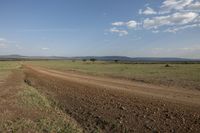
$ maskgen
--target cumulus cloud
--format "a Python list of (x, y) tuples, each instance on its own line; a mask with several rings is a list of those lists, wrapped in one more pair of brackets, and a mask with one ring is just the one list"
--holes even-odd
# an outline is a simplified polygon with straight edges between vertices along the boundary
[(132, 20), (131, 20), (127, 22), (115, 22), (111, 24), (114, 26), (125, 26), (129, 28), (136, 28), (138, 24), (136, 21)]
[(193, 3), (189, 5), (188, 5), (187, 9), (191, 10), (195, 10), (199, 11), (200, 9), (200, 2), (196, 1), (198, 2)]
[(112, 26), (117, 26), (112, 28), (109, 30), (111, 33), (116, 33), (120, 36), (123, 36), (128, 35), (128, 31), (124, 29), (119, 29), (116, 27), (124, 28), (125, 27), (129, 29), (136, 29), (137, 28), (139, 24), (135, 21), (133, 20), (129, 20), (131, 21), (124, 22), (120, 21), (118, 22), (114, 22), (113, 21)]
[(157, 15), (150, 18), (145, 18), (143, 21), (143, 28), (148, 29), (159, 29), (157, 28), (162, 27), (167, 28), (162, 31), (166, 32), (178, 32), (179, 30), (183, 30), (189, 28), (199, 27), (200, 19), (200, 13), (199, 15), (200, 7), (200, 3), (199, 1), (189, 0), (165, 0), (159, 8), (159, 13), (155, 14)]
[(124, 30), (116, 29), (118, 28), (114, 27), (110, 29), (111, 34), (112, 33), (116, 33), (120, 36), (123, 36), (128, 35), (128, 31)]
[(147, 7), (144, 11), (141, 9), (139, 10), (139, 14), (149, 15), (153, 15), (158, 13), (153, 9), (149, 7)]
[(189, 23), (195, 20), (195, 19), (198, 15), (197, 13), (191, 12), (186, 12), (181, 13), (175, 13), (171, 15), (163, 16), (153, 17), (155, 18), (149, 19), (150, 18), (145, 19), (143, 25), (144, 23), (144, 28), (157, 28), (161, 26), (168, 25), (181, 25)]
[(115, 22), (111, 24), (114, 26), (122, 26), (126, 24), (123, 22)]
[(192, 0), (166, 0), (162, 3), (161, 7), (161, 11), (159, 12), (164, 13), (168, 13), (174, 10), (181, 10), (185, 8), (185, 7), (189, 5), (194, 1)]
[(200, 24), (193, 24), (191, 25), (186, 25), (179, 27), (169, 28), (164, 31), (164, 32), (168, 32), (175, 33), (181, 30), (185, 30), (185, 29), (198, 27), (199, 29), (200, 25)]
[[(151, 8), (149, 4), (144, 8), (146, 9), (140, 9), (139, 11), (139, 15), (143, 16), (142, 17), (138, 19), (141, 21), (132, 20), (128, 21), (121, 21), (112, 23), (112, 26), (118, 27), (122, 30), (116, 31), (115, 30), (112, 32), (120, 33), (120, 31), (127, 35), (129, 30), (132, 29), (139, 30), (143, 29), (144, 30), (152, 30), (152, 33), (165, 32), (171, 32), (175, 33), (181, 30), (184, 30), (190, 28), (200, 27), (200, 1), (194, 0), (164, 0), (161, 4), (161, 5), (157, 7)], [(129, 29), (124, 29), (127, 28)]]
[(126, 24), (128, 28), (135, 28), (139, 25), (138, 24), (136, 21), (132, 20), (130, 22), (129, 20)]

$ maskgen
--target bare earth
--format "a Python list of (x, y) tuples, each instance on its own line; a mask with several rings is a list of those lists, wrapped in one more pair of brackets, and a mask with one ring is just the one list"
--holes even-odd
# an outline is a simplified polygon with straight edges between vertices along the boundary
[(94, 132), (98, 131), (103, 132), (176, 132), (200, 132), (200, 91), (195, 89), (171, 88), (163, 86), (158, 86), (137, 82), (112, 78), (104, 77), (91, 76), (73, 72), (62, 72), (38, 67), (34, 67), (29, 65), (30, 66), (24, 66), (25, 78), (26, 82), (46, 94), (46, 96), (52, 99), (57, 103), (59, 107), (72, 117), (84, 128), (85, 132)]

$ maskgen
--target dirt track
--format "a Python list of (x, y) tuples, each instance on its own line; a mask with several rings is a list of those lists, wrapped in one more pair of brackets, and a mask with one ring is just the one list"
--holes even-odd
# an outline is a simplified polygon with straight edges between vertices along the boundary
[(180, 88), (170, 88), (123, 80), (111, 78), (90, 76), (71, 72), (61, 72), (37, 67), (27, 66), (25, 68), (26, 80), (33, 86), (37, 88), (51, 98), (56, 100), (57, 104), (68, 114), (69, 114), (79, 122), (85, 130), (87, 132), (99, 131), (108, 132), (181, 132), (200, 132), (200, 91)]

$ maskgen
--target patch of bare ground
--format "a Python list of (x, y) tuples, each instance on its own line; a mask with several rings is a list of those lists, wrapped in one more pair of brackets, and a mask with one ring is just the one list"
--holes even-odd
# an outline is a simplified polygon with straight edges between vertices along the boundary
[(82, 132), (81, 128), (77, 125), (75, 121), (69, 117), (59, 109), (52, 105), (50, 101), (47, 99), (34, 88), (29, 86), (24, 83), (24, 73), (20, 70), (13, 70), (11, 76), (10, 74), (4, 83), (0, 84), (0, 132), (17, 132), (21, 133), (34, 132), (70, 132)]
[(25, 78), (31, 86), (38, 88), (42, 92), (49, 98), (55, 99), (57, 105), (64, 111), (76, 120), (83, 127), (85, 132), (94, 132), (98, 131), (103, 132), (165, 132), (179, 132), (183, 133), (185, 132), (198, 133), (200, 130), (200, 91), (175, 88), (164, 88), (135, 82), (131, 83), (124, 80), (106, 78), (100, 78), (92, 76), (88, 76), (77, 74), (71, 74), (39, 68), (30, 67), (30, 66), (25, 68), (24, 72), (26, 76)]

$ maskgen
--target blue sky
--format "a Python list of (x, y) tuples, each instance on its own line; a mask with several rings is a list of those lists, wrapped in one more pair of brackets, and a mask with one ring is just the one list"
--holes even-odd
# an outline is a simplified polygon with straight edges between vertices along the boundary
[(14, 0), (0, 0), (0, 55), (11, 54), (31, 55), (54, 56), (88, 56), (93, 55), (97, 56), (112, 55), (138, 57), (175, 57), (200, 58), (200, 0), (130, 0)]

